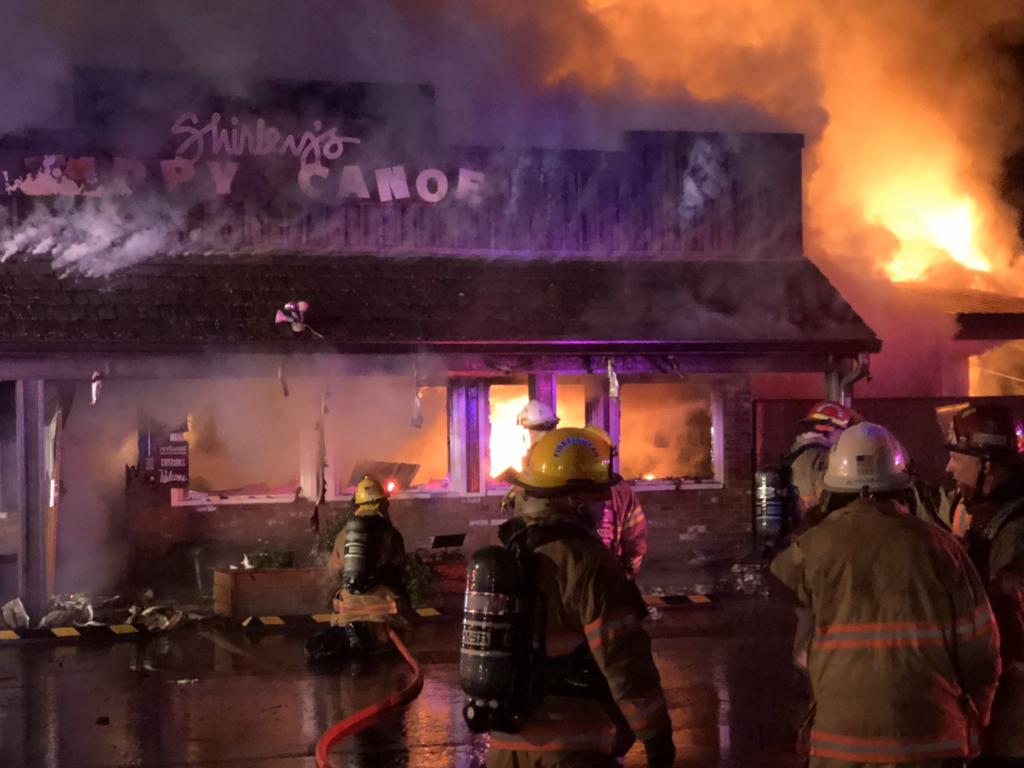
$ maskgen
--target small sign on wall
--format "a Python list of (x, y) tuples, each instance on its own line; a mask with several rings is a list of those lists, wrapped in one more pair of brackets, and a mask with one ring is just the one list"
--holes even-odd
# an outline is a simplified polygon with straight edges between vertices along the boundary
[(187, 442), (171, 442), (159, 445), (157, 460), (157, 481), (160, 485), (172, 487), (187, 487), (189, 482), (189, 446)]

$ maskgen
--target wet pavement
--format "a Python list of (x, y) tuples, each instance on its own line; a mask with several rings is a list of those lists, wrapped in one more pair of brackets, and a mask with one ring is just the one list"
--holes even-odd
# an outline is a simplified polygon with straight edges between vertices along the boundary
[[(83, 643), (28, 642), (0, 648), (0, 766), (119, 768), (126, 766), (182, 766), (296, 768), (316, 765), (311, 755), (319, 735), (341, 717), (388, 695), (409, 679), (401, 659), (382, 660), (377, 668), (327, 676), (310, 674), (303, 661), (304, 634), (247, 634), (240, 629), (188, 629), (138, 641)], [(671, 710), (680, 765), (791, 768), (802, 764), (792, 753), (793, 735), (807, 705), (802, 682), (789, 663), (792, 618), (785, 605), (753, 599), (664, 609), (661, 620), (648, 623)], [(336, 747), (331, 758), (338, 768), (443, 767), (469, 768), (482, 765), (483, 743), (467, 731), (461, 719), (462, 697), (457, 678), (458, 621), (426, 620), (409, 633), (409, 646), (424, 668), (425, 688), (413, 705)], [(642, 748), (635, 747), (625, 765), (644, 766)]]

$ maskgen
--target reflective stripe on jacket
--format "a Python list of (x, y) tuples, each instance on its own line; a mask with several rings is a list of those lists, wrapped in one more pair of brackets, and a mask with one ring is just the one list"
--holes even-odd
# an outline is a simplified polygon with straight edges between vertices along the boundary
[(611, 488), (611, 498), (601, 510), (600, 516), (594, 520), (595, 530), (608, 549), (620, 560), (630, 580), (635, 580), (647, 551), (647, 522), (638, 497), (627, 481), (620, 481)]
[(891, 501), (862, 498), (834, 512), (799, 538), (771, 564), (773, 573), (814, 611), (816, 628), (808, 666), (816, 708), (811, 745), (811, 755), (860, 763), (903, 763), (961, 757), (978, 753), (980, 727), (987, 721), (1000, 670), (998, 634), (980, 578), (957, 540), (942, 528), (915, 518)]
[[(584, 751), (624, 755), (634, 735), (642, 740), (671, 731), (671, 727), (659, 675), (652, 656), (650, 639), (640, 624), (645, 611), (637, 589), (626, 578), (619, 564), (596, 536), (577, 536), (542, 544), (533, 551), (537, 559), (536, 588), (544, 595), (546, 608), (546, 652), (550, 656), (568, 653), (585, 642), (608, 684), (613, 702), (584, 697), (546, 696), (518, 733), (492, 732), (491, 749), (544, 752)], [(560, 507), (557, 500), (524, 499), (518, 510), (529, 523), (573, 518), (569, 511)], [(627, 722), (632, 735), (617, 726), (616, 720)]]

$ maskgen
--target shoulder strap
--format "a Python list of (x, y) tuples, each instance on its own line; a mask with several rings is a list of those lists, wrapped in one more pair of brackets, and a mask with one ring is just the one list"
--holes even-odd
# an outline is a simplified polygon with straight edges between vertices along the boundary
[(983, 530), (982, 535), (986, 540), (991, 541), (1008, 522), (1024, 511), (1024, 497), (1020, 497), (1007, 504), (1000, 510)]
[(553, 523), (527, 526), (526, 531), (526, 546), (531, 552), (546, 544), (565, 539), (582, 538), (595, 538), (596, 534), (583, 524), (565, 520), (561, 520)]
[(567, 520), (560, 520), (550, 523), (527, 525), (520, 519), (511, 519), (502, 524), (499, 529), (499, 538), (507, 549), (532, 553), (535, 549), (555, 541), (573, 538), (597, 538), (597, 534), (583, 524)]
[(791, 466), (799, 456), (813, 448), (819, 448), (824, 447), (819, 444), (811, 442), (812, 443), (806, 443), (784, 454), (781, 462), (787, 466)]

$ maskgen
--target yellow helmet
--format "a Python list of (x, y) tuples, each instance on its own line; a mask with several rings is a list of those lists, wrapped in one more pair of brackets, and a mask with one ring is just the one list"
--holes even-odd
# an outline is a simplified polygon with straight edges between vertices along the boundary
[(554, 429), (543, 436), (532, 448), (527, 458), (524, 470), (515, 474), (513, 483), (539, 495), (552, 495), (573, 490), (595, 489), (610, 486), (619, 479), (612, 469), (612, 458), (615, 452), (610, 436), (602, 430), (594, 427)]
[(388, 495), (381, 483), (370, 475), (366, 475), (358, 482), (353, 499), (353, 504), (357, 507), (373, 504), (378, 504), (382, 501), (387, 499)]

